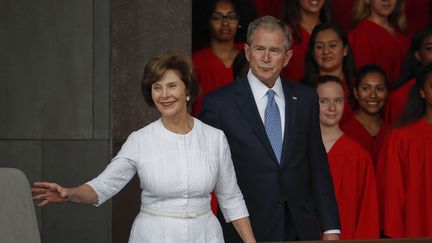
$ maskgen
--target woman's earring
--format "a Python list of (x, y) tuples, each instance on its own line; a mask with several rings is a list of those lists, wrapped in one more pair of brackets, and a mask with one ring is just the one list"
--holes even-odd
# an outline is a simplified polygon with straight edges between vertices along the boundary
[(238, 25), (238, 29), (241, 29), (243, 27), (240, 25)]
[(186, 96), (186, 101), (190, 101), (190, 96)]

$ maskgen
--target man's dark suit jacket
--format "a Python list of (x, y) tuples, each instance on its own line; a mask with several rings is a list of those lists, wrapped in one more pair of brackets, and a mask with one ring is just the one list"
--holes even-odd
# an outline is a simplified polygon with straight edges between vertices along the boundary
[[(319, 123), (319, 108), (318, 99), (315, 91), (301, 84), (291, 82), (283, 79), (282, 84), (285, 97), (285, 124), (283, 146), (280, 166), (277, 160), (266, 134), (265, 128), (257, 108), (248, 80), (244, 78), (236, 81), (207, 95), (204, 99), (200, 120), (212, 126), (223, 130), (228, 140), (239, 186), (243, 194), (249, 211), (252, 227), (257, 241), (281, 241), (286, 240), (286, 217), (290, 216), (298, 235), (299, 240), (320, 240), (320, 232), (330, 229), (340, 229), (338, 210), (328, 166), (326, 153), (322, 141)], [(219, 215), (226, 242), (239, 242), (240, 240), (232, 225), (224, 223), (223, 216)]]

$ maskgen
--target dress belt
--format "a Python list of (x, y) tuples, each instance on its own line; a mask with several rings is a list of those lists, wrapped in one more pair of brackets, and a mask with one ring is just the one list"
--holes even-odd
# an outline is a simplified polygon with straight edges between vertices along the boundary
[(189, 212), (171, 212), (163, 211), (146, 207), (145, 207), (140, 210), (143, 212), (152, 215), (156, 216), (160, 216), (176, 218), (195, 218), (202, 215), (206, 214), (211, 211), (211, 208), (209, 207), (195, 211)]

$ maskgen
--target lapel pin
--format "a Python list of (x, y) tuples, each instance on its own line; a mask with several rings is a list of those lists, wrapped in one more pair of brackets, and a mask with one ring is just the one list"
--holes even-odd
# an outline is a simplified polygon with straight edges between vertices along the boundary
[(295, 96), (292, 97), (293, 100), (297, 100), (297, 97)]

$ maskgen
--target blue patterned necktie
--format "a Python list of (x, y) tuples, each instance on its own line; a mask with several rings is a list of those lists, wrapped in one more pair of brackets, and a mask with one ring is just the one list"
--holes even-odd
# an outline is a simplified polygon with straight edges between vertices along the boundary
[(274, 152), (277, 158), (279, 163), (281, 159), (282, 145), (282, 136), (281, 121), (280, 116), (279, 109), (276, 102), (274, 97), (275, 93), (273, 90), (269, 89), (267, 92), (268, 102), (265, 111), (265, 127), (267, 135), (272, 146)]

